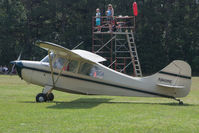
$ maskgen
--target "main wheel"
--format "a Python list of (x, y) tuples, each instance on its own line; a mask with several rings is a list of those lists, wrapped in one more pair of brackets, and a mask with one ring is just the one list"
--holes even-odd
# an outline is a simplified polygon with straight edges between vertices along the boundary
[(41, 93), (39, 93), (36, 97), (36, 102), (46, 102), (47, 99), (45, 94)]
[(53, 101), (54, 100), (54, 96), (53, 93), (49, 93), (48, 95), (47, 93), (47, 101)]
[(179, 101), (179, 105), (183, 105), (183, 101)]

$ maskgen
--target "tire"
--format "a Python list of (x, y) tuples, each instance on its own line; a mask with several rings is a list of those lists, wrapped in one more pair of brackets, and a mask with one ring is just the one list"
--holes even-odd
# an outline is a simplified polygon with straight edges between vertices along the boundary
[(54, 100), (54, 96), (53, 93), (49, 93), (48, 95), (47, 93), (47, 101), (53, 101)]
[(179, 105), (183, 105), (183, 101), (179, 101)]
[(36, 97), (36, 102), (46, 102), (47, 99), (45, 94), (41, 93), (39, 93)]

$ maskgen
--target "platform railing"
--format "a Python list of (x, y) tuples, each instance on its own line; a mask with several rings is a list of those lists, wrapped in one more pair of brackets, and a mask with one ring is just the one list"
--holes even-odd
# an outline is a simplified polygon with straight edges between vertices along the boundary
[(100, 31), (98, 26), (96, 26), (96, 18), (98, 17), (93, 17), (92, 20), (92, 29), (93, 33), (99, 33), (97, 34), (104, 33), (110, 33), (110, 27), (112, 32), (125, 32), (126, 30), (130, 31), (130, 30), (134, 31), (135, 29), (135, 17), (133, 16), (116, 16), (112, 17), (111, 22), (109, 19), (111, 18), (106, 16), (101, 16), (100, 19)]

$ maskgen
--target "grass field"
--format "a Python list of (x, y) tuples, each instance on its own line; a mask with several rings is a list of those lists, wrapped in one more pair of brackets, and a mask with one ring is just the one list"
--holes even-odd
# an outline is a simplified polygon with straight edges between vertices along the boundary
[(195, 77), (192, 80), (192, 89), (190, 94), (186, 97), (182, 99), (185, 103), (183, 106), (179, 106), (177, 102), (170, 99), (158, 98), (144, 98), (124, 97), (102, 96), (88, 96), (76, 95), (54, 91), (55, 101), (46, 103), (35, 103), (35, 97), (37, 93), (41, 92), (41, 87), (33, 85), (29, 85), (16, 76), (0, 76), (0, 133), (20, 133), (24, 132), (47, 133), (60, 133), (64, 132), (71, 133), (128, 133), (132, 132), (143, 133), (159, 133), (163, 132), (174, 133), (188, 133), (192, 132), (199, 133), (199, 78)]

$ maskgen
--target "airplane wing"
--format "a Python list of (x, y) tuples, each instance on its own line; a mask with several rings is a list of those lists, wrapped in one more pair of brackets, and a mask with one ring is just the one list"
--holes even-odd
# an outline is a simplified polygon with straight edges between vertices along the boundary
[(37, 40), (36, 45), (46, 50), (50, 50), (52, 52), (56, 52), (56, 53), (64, 56), (68, 55), (72, 57), (72, 58), (76, 58), (86, 60), (94, 63), (106, 61), (106, 59), (96, 54), (83, 50), (70, 50), (66, 48), (56, 44), (48, 42), (42, 41), (38, 41)]
[(94, 62), (101, 62), (106, 61), (106, 59), (98, 55), (91, 52), (90, 52), (83, 50), (78, 49), (76, 50), (70, 50), (73, 52), (77, 54), (83, 58), (87, 59)]

